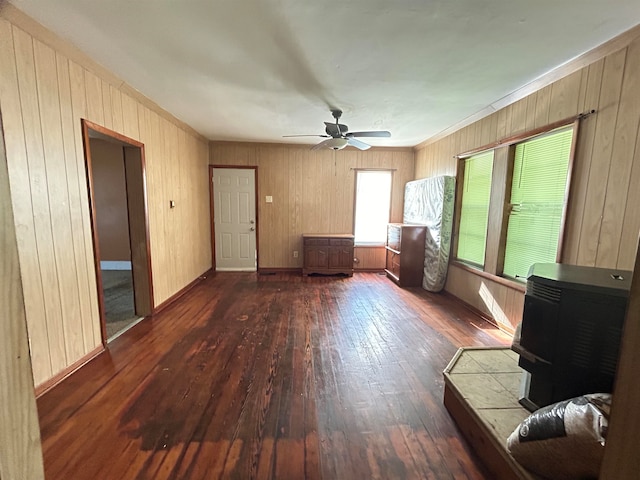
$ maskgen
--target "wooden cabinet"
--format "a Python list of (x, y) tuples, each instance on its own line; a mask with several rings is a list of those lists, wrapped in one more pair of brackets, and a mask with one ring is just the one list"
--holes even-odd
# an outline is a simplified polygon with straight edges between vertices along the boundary
[(386, 258), (386, 266), (385, 270), (388, 277), (400, 286), (404, 287), (413, 286), (421, 286), (423, 275), (425, 244), (427, 227), (423, 225), (399, 224), (388, 224), (387, 233)]
[(331, 274), (345, 274), (351, 276), (353, 275), (354, 241), (354, 236), (349, 234), (303, 234), (304, 261), (303, 266), (303, 275), (308, 275), (312, 273)]

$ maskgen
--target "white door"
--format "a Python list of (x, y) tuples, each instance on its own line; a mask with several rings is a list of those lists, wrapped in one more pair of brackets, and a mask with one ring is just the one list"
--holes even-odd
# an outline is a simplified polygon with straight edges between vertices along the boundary
[(255, 169), (213, 168), (215, 250), (217, 271), (256, 271), (256, 214)]

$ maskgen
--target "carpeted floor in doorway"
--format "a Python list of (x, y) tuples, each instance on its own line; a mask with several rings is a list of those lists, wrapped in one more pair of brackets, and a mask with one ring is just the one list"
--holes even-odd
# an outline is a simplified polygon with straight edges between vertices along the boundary
[(134, 305), (132, 272), (129, 270), (102, 270), (102, 277), (104, 293), (107, 338), (110, 338), (134, 322), (139, 318), (135, 313)]

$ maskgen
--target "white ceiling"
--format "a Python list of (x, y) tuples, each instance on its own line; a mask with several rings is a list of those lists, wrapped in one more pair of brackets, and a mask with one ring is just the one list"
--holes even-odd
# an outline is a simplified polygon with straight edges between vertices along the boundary
[(73, 44), (156, 103), (212, 140), (315, 143), (320, 138), (282, 139), (283, 134), (324, 134), (323, 121), (332, 121), (330, 106), (344, 110), (342, 121), (352, 130), (391, 130), (390, 139), (365, 139), (373, 145), (413, 146), (473, 114), (543, 74), (640, 23), (640, 4), (635, 0), (245, 0), (12, 0), (13, 4)]

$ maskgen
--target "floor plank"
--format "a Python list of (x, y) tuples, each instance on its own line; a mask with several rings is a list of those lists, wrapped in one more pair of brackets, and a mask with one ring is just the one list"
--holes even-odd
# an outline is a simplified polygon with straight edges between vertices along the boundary
[(146, 319), (109, 344), (109, 350), (38, 399), (46, 475), (48, 479), (211, 479), (220, 478), (337, 479), (382, 478), (485, 479), (488, 475), (464, 441), (442, 404), (443, 386), (442, 371), (460, 346), (507, 345), (510, 338), (448, 297), (417, 288), (403, 289), (375, 273), (356, 273), (352, 278), (304, 277), (283, 273), (267, 276), (251, 273), (214, 273), (177, 302), (153, 318)]

